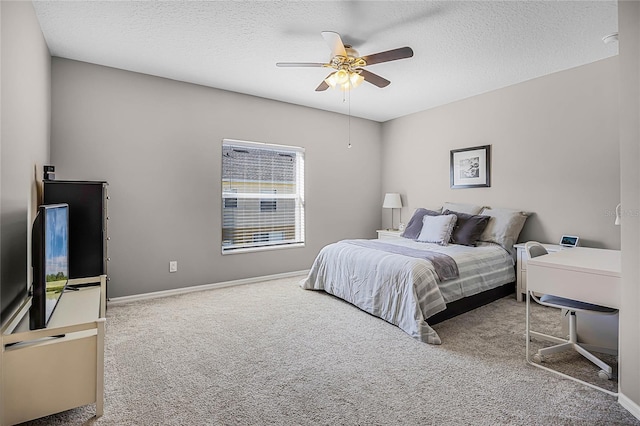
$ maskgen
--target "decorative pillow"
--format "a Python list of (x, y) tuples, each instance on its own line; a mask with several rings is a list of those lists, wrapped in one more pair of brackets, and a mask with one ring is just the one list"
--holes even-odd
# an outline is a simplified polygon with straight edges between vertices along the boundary
[(418, 236), (417, 241), (422, 242), (436, 243), (441, 245), (446, 246), (450, 240), (454, 228), (456, 223), (457, 217), (454, 213), (447, 215), (432, 216), (426, 215), (423, 218), (423, 226), (419, 236)]
[(487, 226), (483, 232), (479, 240), (484, 241), (497, 243), (508, 251), (513, 254), (514, 251), (513, 246), (516, 242), (529, 214), (518, 210), (506, 209), (494, 209), (486, 208), (482, 210), (482, 215), (491, 217)]
[(489, 223), (490, 216), (472, 215), (464, 213), (446, 210), (442, 214), (455, 214), (457, 217), (456, 225), (451, 238), (451, 243), (470, 246), (475, 246), (477, 242)]
[(421, 232), (423, 225), (423, 217), (426, 215), (432, 216), (436, 216), (440, 215), (440, 212), (426, 209), (422, 208), (418, 208), (414, 213), (404, 231), (402, 234), (402, 236), (409, 239), (416, 240)]
[(474, 215), (480, 214), (484, 207), (475, 205), (445, 202), (442, 208), (442, 211), (448, 210), (467, 214)]

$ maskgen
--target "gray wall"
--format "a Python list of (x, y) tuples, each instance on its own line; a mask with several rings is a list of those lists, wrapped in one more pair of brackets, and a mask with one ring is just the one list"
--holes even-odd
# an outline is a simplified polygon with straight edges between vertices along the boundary
[[(403, 193), (405, 223), (416, 206), (437, 206), (446, 201), (473, 202), (535, 211), (521, 238), (555, 242), (561, 233), (578, 233), (591, 245), (616, 248), (620, 245), (619, 230), (612, 228), (610, 215), (620, 196), (626, 215), (622, 222), (623, 278), (624, 295), (621, 319), (621, 392), (637, 409), (640, 404), (640, 346), (639, 331), (640, 227), (638, 223), (640, 174), (639, 86), (639, 3), (620, 1), (620, 93), (617, 86), (617, 57), (385, 123), (380, 137), (380, 125), (354, 119), (354, 148), (346, 151), (341, 135), (344, 117), (285, 104), (54, 58), (53, 162), (58, 168), (58, 178), (110, 180), (111, 186), (112, 281), (109, 295), (118, 296), (307, 268), (322, 244), (345, 237), (374, 237), (374, 229), (389, 222), (388, 211), (383, 222), (380, 207), (383, 190)], [(0, 273), (3, 284), (8, 280), (26, 283), (28, 230), (35, 198), (34, 168), (48, 163), (50, 84), (50, 59), (30, 2), (0, 2), (1, 57), (0, 76)], [(230, 256), (220, 256), (219, 143), (225, 137), (299, 145), (307, 147), (307, 248)], [(493, 144), (493, 187), (486, 189), (449, 190), (449, 150), (483, 144)], [(179, 273), (169, 276), (167, 260), (179, 260)], [(620, 144), (617, 148), (618, 92), (621, 100), (619, 132)], [(383, 167), (384, 186), (377, 171)]]
[(623, 278), (622, 307), (620, 315), (620, 358), (621, 370), (619, 374), (621, 398), (623, 405), (627, 406), (627, 398), (631, 401), (629, 405), (635, 409), (636, 416), (640, 417), (640, 317), (638, 308), (640, 304), (640, 291), (638, 287), (640, 280), (640, 170), (638, 166), (640, 162), (640, 3), (623, 1), (618, 4), (620, 43), (619, 47), (620, 73), (620, 150), (621, 176), (621, 202), (623, 215), (621, 220), (622, 242), (622, 266)]
[[(520, 240), (534, 239), (557, 244), (562, 234), (579, 235), (585, 246), (619, 249), (620, 245), (620, 229), (614, 225), (614, 210), (619, 201), (620, 177), (618, 133), (618, 57), (605, 60), (543, 77), (387, 122), (383, 126), (383, 190), (403, 194), (403, 219), (406, 223), (416, 207), (437, 207), (448, 201), (521, 209), (535, 213), (527, 221)], [(492, 145), (491, 188), (450, 189), (449, 171), (450, 150), (471, 147), (480, 145)]]
[(35, 171), (40, 172), (49, 159), (50, 93), (51, 59), (31, 2), (15, 2), (1, 1), (0, 6), (1, 14), (1, 107), (0, 142), (1, 146), (0, 189), (0, 279), (1, 283), (0, 298), (7, 303), (16, 287), (27, 286), (30, 266), (29, 246), (31, 221), (37, 204)]
[[(381, 152), (380, 123), (352, 118), (352, 149), (347, 149), (347, 120), (345, 116), (215, 89), (64, 59), (52, 58), (52, 96), (51, 163), (56, 165), (56, 179), (105, 180), (109, 182), (109, 234), (111, 238), (109, 248), (109, 297), (115, 297), (308, 269), (320, 249), (328, 243), (347, 237), (373, 237), (381, 219)], [(300, 146), (306, 148), (306, 247), (221, 256), (221, 143), (224, 138)], [(178, 260), (178, 272), (169, 274), (169, 260)]]

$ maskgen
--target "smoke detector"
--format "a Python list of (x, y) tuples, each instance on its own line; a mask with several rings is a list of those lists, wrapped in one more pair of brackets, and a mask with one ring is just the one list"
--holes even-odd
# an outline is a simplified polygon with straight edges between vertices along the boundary
[(618, 42), (619, 35), (617, 32), (604, 36), (602, 39), (605, 44), (609, 44), (611, 43)]

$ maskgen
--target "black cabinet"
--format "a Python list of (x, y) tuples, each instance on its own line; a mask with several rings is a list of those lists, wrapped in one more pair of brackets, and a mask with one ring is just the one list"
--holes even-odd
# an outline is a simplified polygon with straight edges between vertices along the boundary
[(43, 200), (45, 204), (67, 203), (69, 207), (69, 275), (71, 279), (97, 276), (107, 274), (108, 248), (107, 224), (108, 220), (107, 211), (107, 182), (97, 181), (53, 181), (44, 181)]

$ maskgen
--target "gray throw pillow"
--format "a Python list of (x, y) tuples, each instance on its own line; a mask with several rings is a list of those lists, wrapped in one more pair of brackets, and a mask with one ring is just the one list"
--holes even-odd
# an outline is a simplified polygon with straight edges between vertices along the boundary
[(489, 223), (490, 217), (481, 215), (473, 215), (449, 210), (445, 210), (442, 214), (455, 214), (457, 218), (456, 226), (451, 237), (451, 241), (453, 244), (457, 244), (469, 246), (475, 246)]
[(463, 213), (475, 215), (480, 214), (484, 207), (476, 205), (469, 204), (457, 203), (445, 202), (442, 208), (442, 211), (447, 210)]
[(515, 244), (524, 225), (529, 213), (517, 210), (498, 208), (489, 209), (485, 208), (481, 214), (491, 217), (490, 221), (480, 238), (480, 241), (492, 242), (500, 245), (512, 254), (515, 252), (513, 245)]

